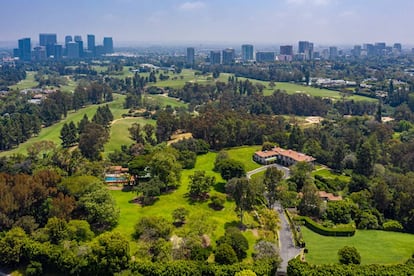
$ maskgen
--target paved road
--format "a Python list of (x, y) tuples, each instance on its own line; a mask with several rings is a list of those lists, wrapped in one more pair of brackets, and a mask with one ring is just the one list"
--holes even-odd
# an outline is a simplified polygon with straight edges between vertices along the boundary
[[(301, 249), (295, 246), (290, 226), (283, 209), (279, 202), (276, 202), (274, 208), (279, 214), (281, 222), (281, 227), (279, 233), (279, 239), (280, 257), (282, 258), (282, 262), (280, 267), (277, 272), (285, 276), (287, 272), (288, 261), (293, 258), (300, 254)], [(269, 167), (276, 167), (284, 172), (284, 178), (288, 178), (290, 176), (290, 172), (289, 168), (282, 166), (278, 164), (273, 164), (267, 165), (254, 170), (250, 171), (246, 173), (247, 178), (251, 179), (251, 176), (262, 171), (265, 171)]]
[(284, 172), (284, 178), (288, 178), (290, 175), (290, 169), (286, 167), (282, 166), (278, 164), (269, 164), (271, 165), (266, 165), (251, 171), (250, 171), (246, 173), (246, 177), (250, 179), (252, 175), (253, 175), (266, 170), (267, 168), (271, 167), (275, 167)]

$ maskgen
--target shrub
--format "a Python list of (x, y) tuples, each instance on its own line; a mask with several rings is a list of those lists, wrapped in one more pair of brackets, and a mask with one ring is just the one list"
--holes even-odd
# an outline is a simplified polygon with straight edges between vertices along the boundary
[(392, 231), (399, 232), (403, 231), (403, 227), (400, 222), (393, 220), (389, 220), (383, 224), (383, 229), (386, 231)]
[(139, 220), (135, 226), (135, 231), (134, 235), (136, 239), (141, 238), (145, 240), (156, 240), (159, 238), (168, 239), (170, 234), (171, 234), (172, 228), (171, 224), (165, 219), (161, 217), (144, 217)]
[(224, 208), (224, 205), (226, 201), (226, 196), (222, 194), (218, 194), (211, 196), (211, 207), (216, 210), (220, 210)]
[(342, 264), (347, 264), (345, 265), (352, 264), (360, 264), (361, 262), (361, 257), (359, 253), (355, 247), (351, 247), (345, 246), (344, 247), (339, 250), (338, 249), (339, 262)]
[(244, 259), (247, 255), (246, 251), (247, 251), (249, 247), (247, 239), (242, 234), (239, 229), (232, 227), (231, 227), (227, 229), (225, 235), (221, 237), (217, 240), (217, 244), (219, 245), (223, 244), (227, 244), (232, 247), (237, 256), (238, 260), (240, 260)]
[(215, 253), (215, 262), (219, 264), (232, 264), (237, 262), (238, 260), (237, 256), (235, 252), (231, 246), (226, 243), (223, 243), (218, 246), (217, 247)]

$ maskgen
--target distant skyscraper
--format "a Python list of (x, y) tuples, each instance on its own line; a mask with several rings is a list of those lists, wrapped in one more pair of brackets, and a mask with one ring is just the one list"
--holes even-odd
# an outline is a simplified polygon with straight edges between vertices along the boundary
[(79, 49), (79, 43), (75, 42), (69, 42), (67, 45), (67, 57), (72, 59), (76, 59), (80, 57), (79, 54), (80, 50)]
[(187, 54), (186, 59), (187, 65), (191, 66), (192, 67), (194, 66), (195, 60), (195, 49), (193, 47), (189, 47), (188, 49), (187, 47)]
[(57, 61), (58, 60), (62, 59), (63, 53), (63, 46), (61, 45), (57, 45), (57, 43), (54, 47), (54, 57)]
[(87, 48), (89, 52), (90, 50), (93, 54), (95, 51), (95, 36), (91, 34), (88, 34), (87, 37)]
[(103, 44), (104, 50), (106, 54), (111, 53), (115, 52), (114, 51), (113, 46), (113, 41), (112, 37), (104, 37), (103, 42)]
[(394, 51), (398, 52), (396, 53), (401, 53), (402, 51), (402, 47), (401, 43), (394, 43), (393, 47)]
[(333, 47), (329, 47), (329, 58), (332, 59), (336, 59), (338, 56), (338, 51), (337, 47), (331, 46)]
[(291, 45), (283, 45), (281, 46), (280, 47), (280, 55), (288, 55), (293, 56), (293, 46)]
[(259, 62), (274, 62), (275, 60), (275, 53), (273, 52), (256, 52), (256, 61)]
[(29, 38), (25, 38), (18, 40), (19, 54), (20, 54), (19, 58), (24, 61), (30, 61), (31, 59), (31, 39)]
[(227, 48), (222, 51), (222, 63), (226, 65), (232, 64), (234, 62), (235, 58), (235, 50), (231, 48)]
[(241, 46), (242, 54), (242, 60), (245, 61), (250, 61), (254, 59), (254, 49), (253, 45), (246, 44)]
[(37, 46), (39, 47), (34, 47), (32, 55), (34, 60), (37, 61), (45, 60), (47, 57), (46, 48), (43, 46)]
[(47, 57), (54, 56), (54, 46), (57, 42), (57, 36), (56, 34), (52, 34), (42, 33), (40, 34), (39, 35), (39, 45), (45, 47), (46, 51), (46, 55)]
[(355, 57), (359, 57), (361, 56), (361, 52), (362, 48), (361, 45), (356, 45), (353, 47), (352, 54)]
[(68, 43), (73, 41), (73, 40), (71, 35), (66, 35), (65, 38), (65, 45)]
[(308, 41), (299, 41), (298, 46), (298, 51), (299, 55), (303, 55), (303, 59), (308, 60), (312, 59), (313, 55), (313, 43), (312, 43)]
[(74, 42), (78, 42), (82, 41), (82, 36), (80, 35), (75, 35), (74, 38)]
[(215, 64), (220, 64), (221, 62), (221, 52), (219, 51), (211, 51), (210, 54), (210, 63), (214, 65)]

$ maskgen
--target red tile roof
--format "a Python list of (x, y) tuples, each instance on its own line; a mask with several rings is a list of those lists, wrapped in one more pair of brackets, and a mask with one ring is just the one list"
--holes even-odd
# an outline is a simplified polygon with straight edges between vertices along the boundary
[(293, 150), (289, 150), (283, 149), (279, 147), (276, 147), (271, 150), (267, 151), (259, 151), (255, 153), (258, 156), (262, 158), (267, 158), (272, 157), (278, 155), (285, 156), (294, 160), (297, 162), (301, 162), (303, 161), (310, 162), (315, 160), (316, 159), (311, 156), (309, 156), (302, 153), (297, 152)]

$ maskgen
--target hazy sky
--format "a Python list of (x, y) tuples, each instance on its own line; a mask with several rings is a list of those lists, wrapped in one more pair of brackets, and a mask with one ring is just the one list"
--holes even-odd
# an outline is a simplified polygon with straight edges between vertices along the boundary
[(66, 34), (81, 34), (86, 41), (85, 35), (89, 33), (95, 34), (97, 43), (101, 43), (103, 36), (112, 36), (115, 42), (159, 42), (180, 43), (205, 42), (295, 43), (299, 40), (309, 40), (319, 44), (347, 44), (382, 41), (389, 43), (400, 42), (407, 44), (414, 44), (414, 0), (409, 0), (0, 0), (1, 13), (0, 20), (0, 41), (12, 41), (27, 36), (37, 41), (39, 32), (58, 33), (58, 41), (63, 41)]

